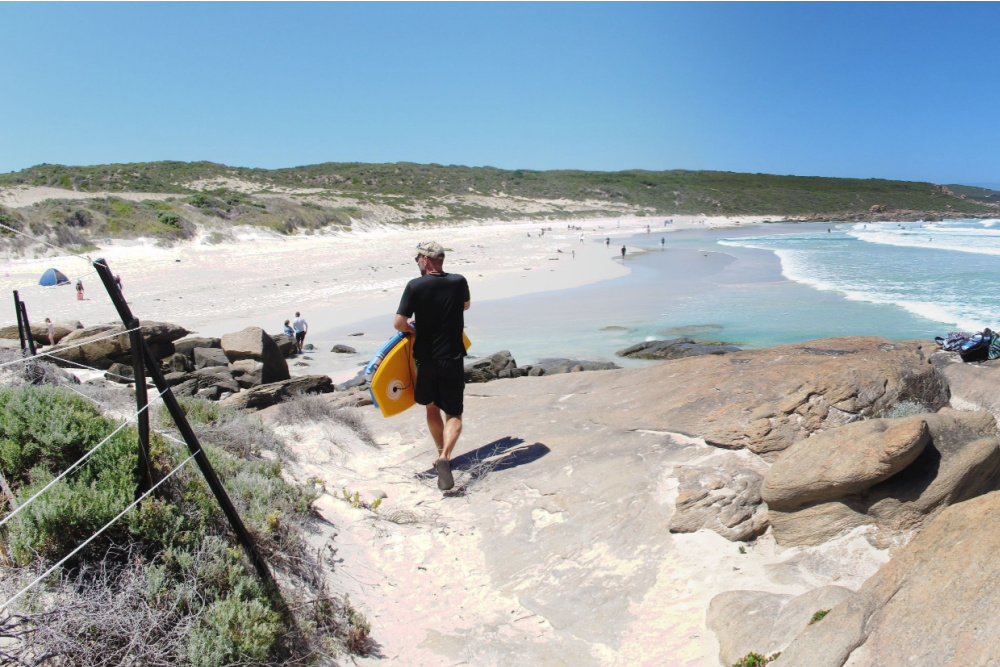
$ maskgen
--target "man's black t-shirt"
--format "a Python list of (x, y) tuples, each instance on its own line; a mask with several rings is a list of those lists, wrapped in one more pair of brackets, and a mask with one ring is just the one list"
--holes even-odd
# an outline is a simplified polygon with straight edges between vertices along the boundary
[(468, 283), (460, 274), (429, 273), (408, 282), (396, 313), (408, 318), (415, 315), (417, 333), (414, 348), (414, 357), (419, 361), (460, 359), (466, 356), (462, 335), (464, 324), (464, 305), (470, 298)]

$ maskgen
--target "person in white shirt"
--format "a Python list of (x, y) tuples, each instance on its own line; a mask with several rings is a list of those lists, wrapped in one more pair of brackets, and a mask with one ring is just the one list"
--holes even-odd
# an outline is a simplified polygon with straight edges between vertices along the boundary
[(300, 312), (296, 312), (296, 318), (292, 323), (292, 327), (295, 333), (295, 340), (298, 352), (301, 353), (303, 350), (304, 339), (308, 330), (308, 325), (305, 320), (301, 316)]

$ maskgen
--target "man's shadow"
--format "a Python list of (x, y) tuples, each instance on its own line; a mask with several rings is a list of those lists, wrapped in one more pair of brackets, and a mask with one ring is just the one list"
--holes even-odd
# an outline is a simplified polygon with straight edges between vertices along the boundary
[[(504, 470), (534, 462), (551, 451), (547, 446), (539, 442), (529, 445), (524, 445), (524, 439), (507, 436), (471, 451), (452, 458), (451, 467), (453, 472), (463, 472), (461, 484), (456, 486), (455, 492), (463, 491), (471, 484), (492, 472)], [(437, 477), (437, 471), (433, 467), (416, 474), (419, 479), (433, 479)]]

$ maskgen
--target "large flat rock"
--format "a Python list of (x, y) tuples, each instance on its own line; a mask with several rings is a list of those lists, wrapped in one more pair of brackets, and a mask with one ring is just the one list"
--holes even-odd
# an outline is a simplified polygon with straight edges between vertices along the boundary
[[(703, 438), (711, 445), (733, 449), (746, 448), (771, 460), (790, 445), (816, 432), (880, 414), (903, 402), (913, 402), (933, 411), (948, 403), (947, 385), (927, 359), (934, 348), (920, 341), (896, 342), (874, 337), (844, 337), (771, 348), (676, 360), (652, 367), (619, 371), (611, 378), (590, 379), (585, 374), (575, 385), (580, 401), (589, 404), (594, 422), (614, 428), (665, 430)], [(590, 388), (599, 384), (603, 387), (598, 393)]]

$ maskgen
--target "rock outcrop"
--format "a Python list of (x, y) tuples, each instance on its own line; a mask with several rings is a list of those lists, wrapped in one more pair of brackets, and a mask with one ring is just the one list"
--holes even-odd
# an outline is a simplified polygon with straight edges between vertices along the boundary
[(737, 351), (741, 349), (733, 344), (711, 341), (699, 342), (687, 337), (673, 339), (649, 341), (642, 342), (616, 352), (617, 356), (640, 359), (661, 360), (667, 360), (704, 355), (719, 355)]
[[(858, 444), (851, 442), (867, 425), (838, 429), (795, 445), (779, 458), (765, 478), (761, 496), (769, 507), (768, 516), (778, 543), (785, 545), (815, 545), (826, 541), (846, 530), (865, 525), (877, 526), (882, 535), (874, 538), (877, 544), (897, 533), (919, 528), (945, 507), (1000, 488), (1000, 439), (993, 416), (986, 412), (965, 412), (944, 408), (938, 413), (885, 421), (868, 434), (869, 442), (876, 437), (871, 434), (884, 426), (883, 435), (890, 434), (897, 444), (909, 442), (909, 458), (917, 448), (919, 453), (908, 465), (888, 476), (873, 473), (890, 469), (875, 458), (843, 455)], [(828, 463), (840, 456), (846, 457), (844, 465), (832, 466)], [(884, 444), (872, 444), (872, 450), (883, 452), (888, 448)], [(930, 438), (921, 446), (924, 427)], [(790, 478), (800, 474), (801, 487)], [(817, 465), (813, 472), (807, 471), (811, 461)]]
[(768, 525), (767, 508), (761, 501), (762, 474), (750, 467), (730, 461), (723, 465), (701, 466), (686, 466), (679, 469), (679, 493), (675, 504), (676, 510), (670, 521), (669, 527), (671, 533), (690, 533), (702, 529), (711, 529), (731, 541), (743, 541), (752, 539), (765, 531)]
[(612, 362), (605, 362), (557, 358), (543, 359), (534, 364), (519, 367), (509, 351), (505, 350), (467, 364), (465, 368), (465, 383), (482, 383), (501, 379), (598, 370), (608, 370), (620, 368)]
[[(665, 430), (703, 438), (711, 445), (733, 449), (746, 448), (772, 461), (782, 450), (812, 434), (880, 414), (903, 402), (912, 402), (931, 412), (948, 403), (947, 385), (927, 359), (932, 347), (917, 341), (894, 342), (874, 337), (850, 337), (819, 340), (799, 344), (674, 360), (662, 366), (621, 372), (593, 401), (597, 420), (621, 428)], [(643, 410), (615, 410), (615, 405), (644, 404)]]
[(719, 659), (722, 665), (732, 665), (751, 652), (769, 656), (781, 651), (800, 633), (807, 628), (816, 612), (828, 611), (853, 594), (852, 590), (831, 584), (796, 596), (756, 591), (728, 591), (713, 598), (708, 610), (707, 625), (716, 634), (720, 647)]
[(834, 607), (823, 620), (805, 628), (773, 663), (774, 667), (844, 667), (909, 667), (913, 665), (958, 665), (976, 667), (1000, 664), (1000, 644), (994, 639), (1000, 635), (1000, 589), (995, 585), (1000, 573), (1000, 531), (990, 530), (1000, 512), (1000, 493), (995, 492), (946, 508), (851, 597)]

